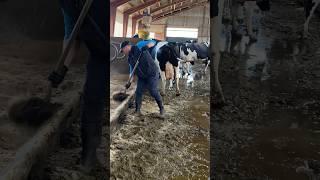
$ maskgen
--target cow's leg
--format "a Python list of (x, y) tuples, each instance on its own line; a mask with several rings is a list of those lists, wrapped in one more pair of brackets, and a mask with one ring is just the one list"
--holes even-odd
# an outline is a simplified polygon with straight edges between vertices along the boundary
[(189, 62), (185, 62), (183, 65), (183, 69), (184, 73), (183, 79), (187, 79), (188, 75), (189, 71), (188, 73), (188, 69), (187, 66), (188, 68), (187, 63)]
[(169, 82), (169, 90), (173, 90), (173, 79), (170, 79)]
[(205, 74), (210, 63), (210, 59), (209, 61), (208, 59), (207, 64), (205, 68), (204, 72)]
[(308, 30), (309, 32), (309, 24), (312, 17), (316, 9), (320, 2), (320, 0), (312, 0), (316, 3), (315, 4), (312, 8), (309, 14), (309, 15), (306, 20), (304, 24), (304, 37), (307, 37), (309, 33)]
[(190, 67), (191, 67), (190, 64), (192, 63), (188, 62), (186, 63), (187, 75), (187, 79), (190, 74), (191, 76), (191, 72), (192, 74)]
[(210, 72), (213, 73), (214, 73), (215, 89), (218, 91), (223, 102), (225, 102), (225, 100), (223, 94), (221, 85), (219, 79), (218, 73), (219, 69), (220, 55), (219, 49), (220, 51), (220, 42), (219, 44), (220, 36), (219, 38), (220, 31), (220, 27), (221, 23), (222, 11), (218, 12), (218, 9), (223, 9), (224, 0), (219, 0), (218, 2), (214, 0), (213, 7), (214, 12), (210, 14), (210, 23), (212, 26), (210, 33), (210, 44), (212, 44), (211, 48), (212, 58), (214, 62), (213, 66), (210, 66), (214, 69)]
[(166, 82), (165, 71), (161, 71), (160, 73), (161, 79), (161, 89), (160, 94), (163, 96), (165, 96), (165, 92)]
[(225, 50), (228, 54), (229, 52), (230, 54), (231, 44), (231, 37), (232, 39), (230, 28), (231, 25), (227, 24), (226, 26), (226, 30), (225, 34), (226, 38), (225, 41), (226, 39)]
[(178, 74), (179, 70), (179, 66), (175, 67), (174, 66), (175, 79), (176, 83), (175, 81), (176, 87), (176, 96), (180, 96), (179, 81)]
[(255, 41), (257, 40), (255, 34), (253, 32), (253, 27), (252, 23), (253, 19), (253, 10), (255, 3), (254, 1), (247, 1), (246, 4), (247, 2), (246, 11), (246, 21), (248, 33), (250, 40), (251, 41)]

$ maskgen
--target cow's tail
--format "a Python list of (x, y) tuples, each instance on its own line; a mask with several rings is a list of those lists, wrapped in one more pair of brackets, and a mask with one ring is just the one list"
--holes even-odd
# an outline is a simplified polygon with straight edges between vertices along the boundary
[(173, 55), (175, 59), (179, 61), (183, 61), (173, 48), (172, 46), (167, 45), (169, 49), (170, 50), (172, 55)]

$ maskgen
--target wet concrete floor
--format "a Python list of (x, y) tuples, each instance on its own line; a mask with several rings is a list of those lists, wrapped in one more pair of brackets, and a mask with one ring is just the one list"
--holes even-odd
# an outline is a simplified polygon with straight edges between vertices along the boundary
[[(228, 61), (222, 69), (222, 78), (225, 93), (229, 104), (222, 109), (218, 109), (215, 120), (217, 128), (212, 142), (215, 146), (221, 145), (220, 149), (214, 148), (215, 169), (223, 169), (214, 174), (217, 179), (235, 179), (244, 178), (267, 179), (309, 179), (306, 175), (297, 173), (296, 168), (304, 165), (304, 160), (320, 160), (320, 145), (319, 122), (320, 118), (319, 105), (319, 95), (320, 91), (318, 71), (319, 65), (316, 49), (320, 47), (319, 44), (313, 44), (312, 48), (308, 48), (309, 52), (305, 54), (291, 55), (296, 53), (296, 46), (299, 46), (299, 41), (292, 41), (287, 35), (293, 32), (291, 26), (292, 21), (288, 21), (287, 28), (290, 32), (284, 33), (275, 28), (263, 26), (260, 29), (257, 42), (245, 47), (240, 56), (225, 56), (222, 61)], [(277, 4), (278, 9), (271, 15), (280, 17), (283, 5)], [(227, 155), (222, 152), (225, 148), (229, 148)], [(277, 23), (277, 18), (271, 20)], [(230, 110), (233, 115), (227, 114)], [(230, 71), (229, 75), (223, 75)], [(293, 12), (296, 10), (291, 6)]]

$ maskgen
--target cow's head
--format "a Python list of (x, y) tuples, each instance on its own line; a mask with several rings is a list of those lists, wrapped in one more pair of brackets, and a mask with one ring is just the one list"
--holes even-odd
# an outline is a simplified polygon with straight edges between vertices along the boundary
[(204, 44), (207, 45), (205, 46), (209, 48), (210, 42), (206, 42), (208, 41), (204, 42)]
[(180, 46), (180, 56), (183, 60), (188, 61), (192, 61), (196, 60), (194, 58), (194, 52), (189, 48), (185, 45), (184, 44)]
[(198, 55), (196, 51), (197, 50), (193, 50), (193, 51), (189, 48), (187, 48), (188, 53), (190, 58), (194, 61), (197, 60)]

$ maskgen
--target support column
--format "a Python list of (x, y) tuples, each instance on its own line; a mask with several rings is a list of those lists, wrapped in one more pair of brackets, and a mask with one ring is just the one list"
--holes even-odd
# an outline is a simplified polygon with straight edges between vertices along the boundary
[(110, 6), (110, 37), (114, 37), (115, 24), (116, 20), (116, 15), (117, 7), (115, 6)]
[(129, 14), (126, 14), (126, 12), (123, 16), (123, 37), (126, 37), (127, 33), (128, 22), (129, 18)]
[(136, 20), (136, 18), (132, 18), (132, 35), (134, 35), (136, 31), (137, 18)]

